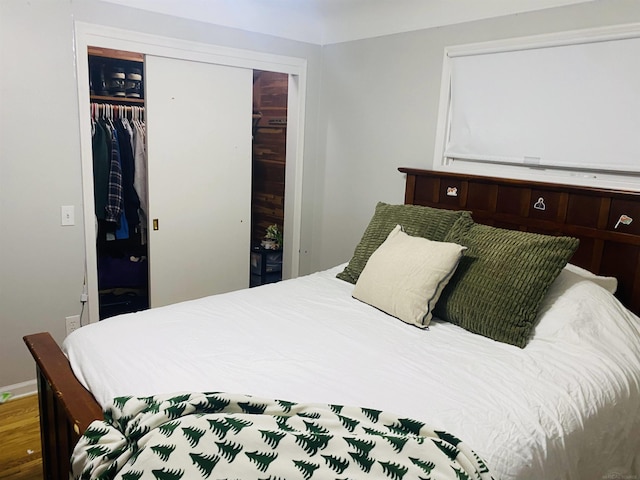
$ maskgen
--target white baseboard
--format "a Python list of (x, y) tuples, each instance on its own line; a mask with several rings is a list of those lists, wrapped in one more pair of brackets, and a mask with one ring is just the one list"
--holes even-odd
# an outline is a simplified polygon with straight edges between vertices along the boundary
[(5, 393), (3, 392), (11, 393), (11, 398), (18, 398), (38, 393), (37, 392), (37, 385), (36, 378), (32, 380), (12, 385), (4, 386), (0, 386), (0, 393)]

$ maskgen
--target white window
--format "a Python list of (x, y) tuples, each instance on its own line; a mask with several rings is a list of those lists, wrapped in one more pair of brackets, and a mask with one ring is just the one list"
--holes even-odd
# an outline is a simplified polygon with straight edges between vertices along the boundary
[(445, 54), (436, 157), (436, 163), (443, 169), (456, 163), (511, 166), (579, 172), (605, 173), (632, 176), (640, 174), (640, 25), (602, 29), (447, 48)]

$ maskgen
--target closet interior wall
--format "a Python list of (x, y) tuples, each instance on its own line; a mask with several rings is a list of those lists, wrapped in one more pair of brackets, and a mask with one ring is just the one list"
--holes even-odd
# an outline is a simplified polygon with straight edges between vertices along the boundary
[(276, 224), (282, 231), (284, 220), (285, 178), (287, 123), (288, 75), (283, 73), (254, 70), (253, 107), (252, 199), (252, 246), (259, 246), (269, 225)]
[(283, 233), (284, 217), (286, 152), (287, 130), (288, 75), (283, 73), (253, 70), (253, 126), (252, 171), (251, 266), (250, 287), (280, 281), (282, 277), (282, 244), (274, 251), (266, 251), (260, 247), (269, 226), (274, 225)]
[(136, 53), (92, 47), (88, 47), (90, 94), (91, 105), (94, 195), (96, 230), (96, 243), (100, 320), (115, 315), (149, 308), (148, 252), (147, 243), (147, 218), (146, 135), (144, 109), (144, 55)]

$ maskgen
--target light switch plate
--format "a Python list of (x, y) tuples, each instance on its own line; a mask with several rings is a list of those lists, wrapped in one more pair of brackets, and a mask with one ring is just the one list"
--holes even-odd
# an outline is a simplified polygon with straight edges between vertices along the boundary
[(75, 210), (73, 205), (67, 206), (61, 206), (61, 226), (70, 226), (75, 225)]

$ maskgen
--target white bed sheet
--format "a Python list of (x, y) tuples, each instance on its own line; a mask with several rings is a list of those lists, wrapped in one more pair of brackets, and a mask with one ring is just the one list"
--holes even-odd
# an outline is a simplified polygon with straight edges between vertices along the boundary
[(436, 320), (425, 330), (410, 326), (350, 297), (353, 286), (334, 277), (343, 266), (293, 280), (116, 317), (78, 329), (64, 341), (63, 348), (77, 377), (103, 406), (117, 395), (147, 395), (188, 391), (222, 391), (302, 402), (343, 404), (380, 409), (415, 418), (459, 436), (486, 460), (496, 479), (602, 479), (606, 474), (640, 475), (640, 320), (594, 283), (560, 275), (546, 299), (543, 314), (534, 337), (525, 349), (499, 343)]

